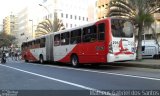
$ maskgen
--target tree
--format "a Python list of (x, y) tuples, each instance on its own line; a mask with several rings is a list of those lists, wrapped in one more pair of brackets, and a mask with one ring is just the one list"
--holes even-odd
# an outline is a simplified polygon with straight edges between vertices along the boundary
[(154, 19), (153, 14), (159, 11), (160, 9), (160, 4), (159, 0), (111, 0), (110, 3), (110, 7), (109, 5), (110, 9), (109, 16), (112, 17), (127, 18), (127, 19), (132, 21), (135, 25), (138, 30), (138, 41), (137, 54), (137, 58), (138, 60), (142, 59), (141, 53), (142, 43), (142, 37), (143, 31), (145, 27), (151, 27), (151, 25), (154, 21)]
[(4, 46), (9, 47), (13, 44), (16, 44), (15, 40), (17, 39), (14, 37), (15, 36), (4, 34), (6, 33), (1, 33), (0, 36), (0, 47), (3, 47), (4, 49)]
[(36, 35), (35, 33), (36, 37), (37, 37), (47, 34), (51, 32), (55, 32), (60, 30), (64, 30), (65, 28), (63, 24), (62, 20), (58, 19), (59, 20), (55, 20), (54, 25), (49, 19), (45, 19), (45, 20), (39, 23), (36, 30)]

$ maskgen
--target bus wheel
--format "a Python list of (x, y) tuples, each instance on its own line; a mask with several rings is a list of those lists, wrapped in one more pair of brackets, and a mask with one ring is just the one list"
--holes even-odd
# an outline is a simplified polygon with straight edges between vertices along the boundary
[(42, 54), (41, 56), (40, 54), (39, 61), (41, 64), (45, 62), (44, 61)]
[(28, 62), (26, 55), (25, 57), (24, 55), (24, 58), (25, 62)]
[(76, 55), (72, 55), (74, 56), (71, 56), (71, 63), (73, 67), (79, 67), (79, 61), (77, 56)]
[(25, 62), (27, 62), (29, 61), (25, 59)]

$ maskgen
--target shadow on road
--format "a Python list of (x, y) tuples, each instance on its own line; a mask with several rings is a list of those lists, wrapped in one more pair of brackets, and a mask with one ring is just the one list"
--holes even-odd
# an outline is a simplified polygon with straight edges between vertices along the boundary
[[(79, 67), (77, 68), (85, 69), (89, 69), (102, 70), (120, 70), (125, 68), (126, 67), (121, 67), (117, 66), (112, 63), (106, 63), (104, 64), (83, 64)], [(72, 65), (70, 64), (55, 62), (46, 62), (43, 64), (48, 65), (58, 66), (65, 67), (72, 67)]]

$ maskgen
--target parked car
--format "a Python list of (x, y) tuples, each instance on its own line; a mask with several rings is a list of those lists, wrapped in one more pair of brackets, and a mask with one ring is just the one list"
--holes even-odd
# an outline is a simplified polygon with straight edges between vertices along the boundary
[(155, 59), (159, 58), (159, 54), (160, 50), (159, 47), (160, 49), (159, 44), (157, 44), (155, 40), (142, 40), (142, 58), (155, 58)]

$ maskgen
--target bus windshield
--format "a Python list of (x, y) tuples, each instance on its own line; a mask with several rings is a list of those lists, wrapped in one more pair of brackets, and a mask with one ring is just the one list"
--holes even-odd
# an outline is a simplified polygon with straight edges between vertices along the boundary
[(111, 25), (112, 33), (113, 37), (127, 37), (128, 38), (133, 37), (133, 35), (134, 27), (132, 23), (126, 20), (120, 19), (111, 19)]

